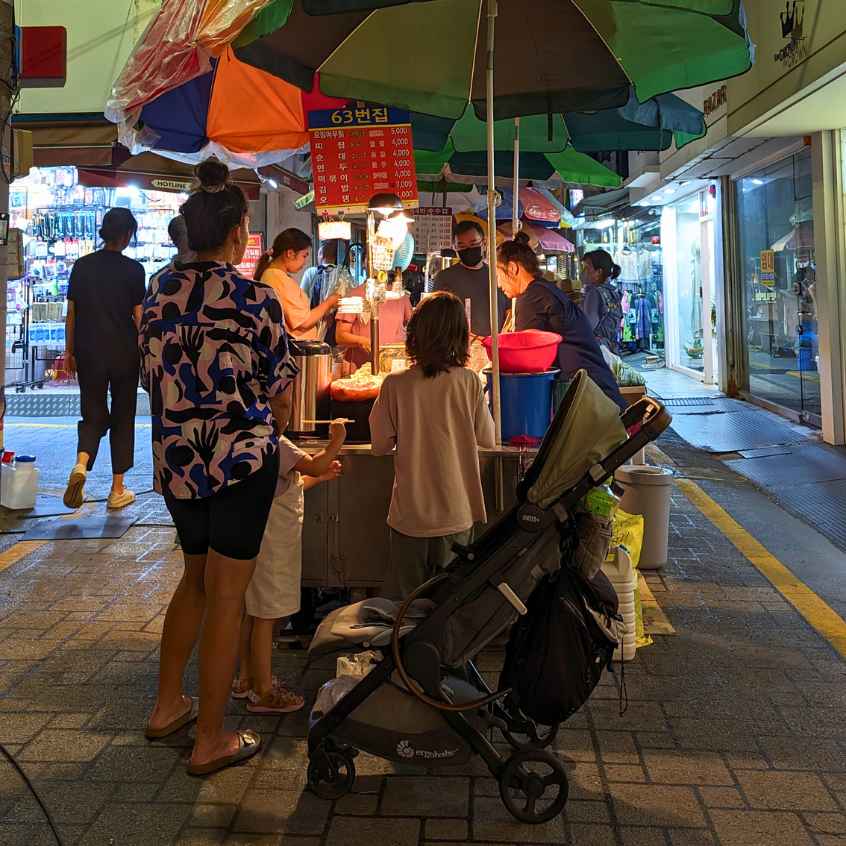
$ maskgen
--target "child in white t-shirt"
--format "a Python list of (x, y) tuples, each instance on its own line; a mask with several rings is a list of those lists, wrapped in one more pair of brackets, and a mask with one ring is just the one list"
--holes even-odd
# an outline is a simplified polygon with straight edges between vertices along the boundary
[(278, 714), (296, 711), (303, 707), (304, 701), (300, 695), (278, 683), (272, 673), (273, 629), (278, 620), (298, 613), (300, 606), (302, 562), (302, 533), (304, 509), (304, 491), (324, 481), (339, 478), (343, 468), (337, 458), (346, 437), (344, 424), (333, 422), (330, 427), (329, 446), (311, 457), (284, 437), (279, 439), (279, 480), (253, 576), (245, 596), (246, 615), (242, 625), (239, 676), (233, 683), (233, 697), (248, 700), (247, 711), (259, 714)]

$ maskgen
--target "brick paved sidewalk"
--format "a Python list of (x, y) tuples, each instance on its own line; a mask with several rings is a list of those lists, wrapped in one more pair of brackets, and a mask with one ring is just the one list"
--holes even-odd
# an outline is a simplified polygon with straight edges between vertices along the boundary
[[(670, 568), (652, 588), (677, 630), (677, 636), (660, 638), (625, 669), (630, 709), (619, 718), (614, 685), (605, 682), (587, 707), (562, 729), (557, 745), (572, 779), (566, 817), (536, 828), (516, 824), (502, 808), (495, 783), (481, 765), (430, 777), (361, 755), (357, 793), (331, 804), (304, 792), (306, 714), (258, 719), (233, 702), (231, 723), (261, 729), (266, 751), (246, 766), (200, 781), (185, 776), (183, 760), (191, 739), (181, 734), (171, 743), (148, 745), (140, 733), (154, 693), (161, 617), (181, 568), (171, 529), (135, 528), (120, 541), (47, 542), (0, 575), (0, 741), (18, 759), (51, 809), (66, 844), (284, 844), (288, 846), (420, 846), (424, 844), (577, 844), (581, 846), (696, 846), (719, 843), (725, 846), (833, 846), (846, 841), (846, 665), (736, 550), (684, 498), (674, 497)], [(0, 845), (54, 843), (38, 809), (8, 764), (0, 761)], [(278, 653), (279, 672), (302, 672), (302, 654)], [(311, 670), (301, 681), (312, 695), (325, 675)], [(498, 656), (491, 654), (484, 667), (495, 671)]]

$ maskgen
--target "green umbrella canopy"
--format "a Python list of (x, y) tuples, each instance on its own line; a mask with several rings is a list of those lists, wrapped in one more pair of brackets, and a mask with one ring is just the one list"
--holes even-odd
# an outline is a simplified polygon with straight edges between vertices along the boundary
[[(620, 176), (590, 157), (571, 148), (559, 152), (541, 153), (524, 152), (519, 159), (520, 179), (542, 182), (557, 176), (565, 182), (598, 187), (615, 188), (622, 184)], [(429, 175), (483, 180), (487, 173), (487, 157), (484, 151), (458, 153), (450, 144), (438, 152), (415, 150), (415, 162), (418, 174), (423, 178)], [(495, 170), (498, 177), (513, 179), (513, 153), (504, 151), (495, 153)]]
[[(705, 134), (704, 114), (675, 95), (661, 95), (641, 105), (632, 92), (625, 107), (587, 113), (572, 112), (562, 115), (523, 117), (520, 122), (520, 149), (524, 152), (560, 152), (571, 146), (583, 153), (616, 150), (666, 150), (675, 138), (678, 146)], [(471, 109), (455, 122), (426, 115), (412, 114), (415, 148), (435, 151), (442, 150), (450, 139), (456, 152), (476, 152), (487, 148), (486, 124), (478, 119)], [(495, 149), (505, 151), (513, 148), (515, 131), (514, 120), (502, 120), (495, 123)]]
[[(740, 0), (499, 0), (496, 33), (495, 118), (552, 114), (626, 106), (632, 85), (640, 103), (660, 94), (734, 76), (750, 68), (750, 53)], [(381, 102), (414, 111), (458, 120), (471, 100), (479, 117), (484, 117), (486, 15), (483, 0), (272, 0), (242, 33), (235, 47), (239, 59), (311, 91), (319, 70), (321, 90), (326, 94)]]

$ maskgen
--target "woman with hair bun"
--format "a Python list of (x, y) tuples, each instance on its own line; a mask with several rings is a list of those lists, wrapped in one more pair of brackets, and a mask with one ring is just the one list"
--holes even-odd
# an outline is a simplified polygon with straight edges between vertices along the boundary
[[(65, 506), (76, 510), (82, 506), (87, 475), (93, 469), (102, 437), (109, 431), (113, 480), (106, 507), (113, 510), (122, 509), (135, 502), (135, 495), (124, 486), (124, 475), (134, 464), (134, 432), (139, 374), (138, 329), (145, 290), (145, 271), (140, 263), (123, 255), (138, 230), (137, 221), (127, 208), (111, 208), (104, 216), (100, 232), (103, 248), (76, 261), (69, 280), (66, 326), (65, 364), (68, 373), (78, 375), (82, 419), (78, 425), (77, 460), (70, 474), (64, 497)], [(111, 393), (111, 409), (106, 401)]]
[(318, 340), (320, 335), (318, 326), (338, 304), (339, 296), (333, 293), (312, 309), (309, 298), (292, 275), (301, 271), (309, 257), (313, 240), (304, 232), (296, 228), (290, 228), (281, 232), (274, 240), (271, 248), (262, 258), (256, 268), (255, 278), (272, 287), (282, 303), (287, 331), (295, 340)]
[(520, 331), (532, 329), (557, 333), (563, 338), (558, 350), (557, 363), (562, 379), (569, 380), (579, 369), (585, 369), (593, 381), (623, 410), (627, 407), (584, 313), (555, 284), (544, 280), (537, 257), (529, 245), (529, 236), (521, 232), (514, 239), (501, 244), (497, 252), (497, 270), (499, 286), (510, 299), (518, 298), (516, 330)]
[(584, 254), (582, 261), (583, 299), (582, 308), (598, 341), (615, 353), (619, 353), (618, 340), (622, 318), (621, 294), (610, 284), (610, 280), (619, 278), (621, 271), (620, 266), (614, 263), (610, 254), (601, 248)]
[[(196, 739), (188, 765), (189, 775), (206, 775), (254, 756), (262, 745), (260, 735), (250, 730), (226, 731), (224, 723), (237, 657), (242, 611), (276, 489), (279, 466), (278, 435), (287, 426), (291, 399), (290, 385), (297, 371), (290, 358), (281, 305), (271, 287), (240, 276), (235, 266), (242, 260), (249, 236), (248, 204), (240, 188), (229, 183), (227, 167), (211, 159), (198, 166), (199, 187), (180, 208), (196, 261), (177, 265), (155, 277), (144, 305), (141, 327), (142, 381), (150, 395), (155, 489), (162, 494), (175, 524), (184, 554), (184, 573), (168, 608), (162, 633), (158, 696), (144, 733), (150, 741), (167, 737), (197, 719)], [(199, 712), (184, 691), (184, 672), (199, 637)]]

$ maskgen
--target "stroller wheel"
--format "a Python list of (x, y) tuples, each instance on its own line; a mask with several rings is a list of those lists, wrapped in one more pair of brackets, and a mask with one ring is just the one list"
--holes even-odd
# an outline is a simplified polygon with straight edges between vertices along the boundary
[(539, 824), (551, 820), (560, 814), (566, 805), (569, 789), (565, 768), (559, 759), (546, 751), (538, 749), (523, 749), (515, 752), (507, 762), (499, 778), (501, 798), (508, 811), (519, 821), (531, 824)]
[(356, 775), (354, 762), (351, 755), (336, 749), (328, 750), (319, 748), (310, 761), (308, 769), (308, 786), (319, 797), (328, 800), (336, 800), (349, 793), (355, 782)]
[(551, 726), (540, 726), (527, 719), (524, 723), (514, 724), (509, 724), (511, 730), (505, 729), (501, 730), (507, 742), (516, 750), (529, 749), (546, 749), (553, 744), (558, 734), (560, 724), (555, 724)]

